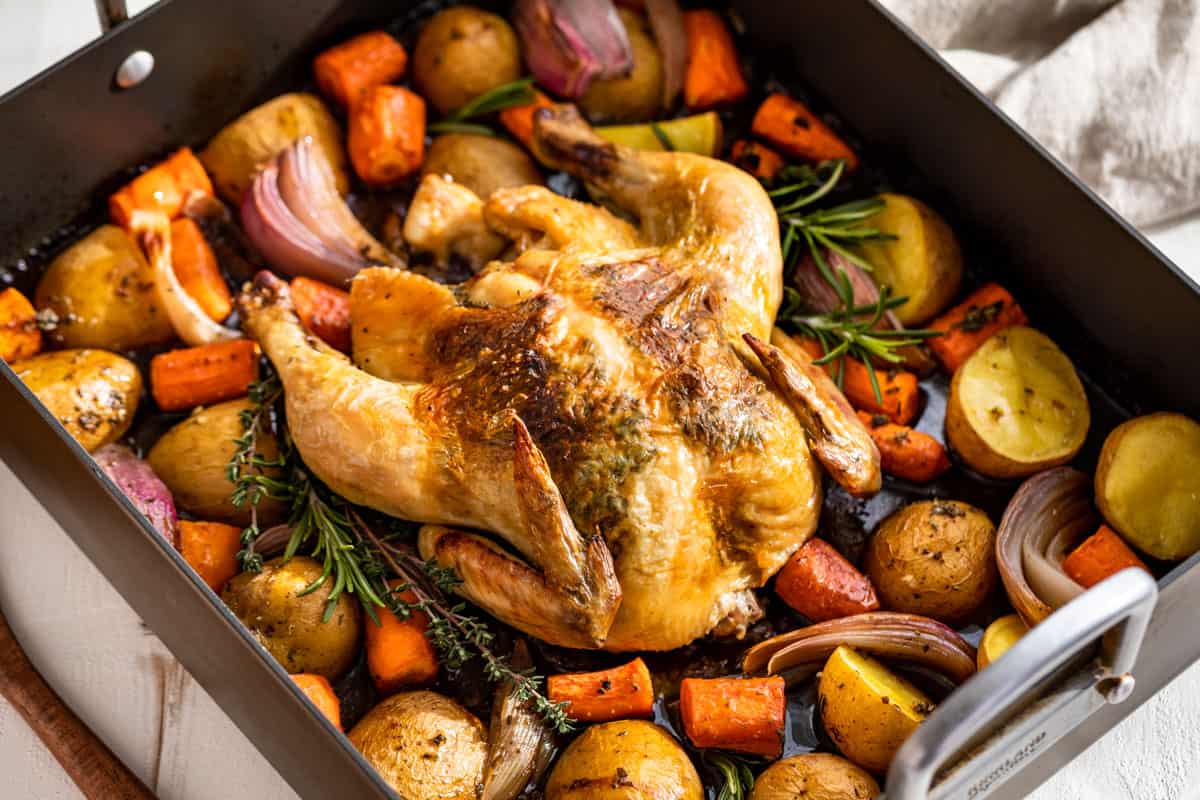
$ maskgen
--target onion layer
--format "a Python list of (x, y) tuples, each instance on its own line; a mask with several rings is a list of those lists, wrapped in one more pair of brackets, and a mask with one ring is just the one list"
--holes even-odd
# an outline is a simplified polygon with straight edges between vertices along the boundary
[[(511, 800), (519, 795), (531, 781), (538, 781), (550, 762), (553, 752), (552, 737), (544, 721), (533, 708), (527, 698), (520, 698), (512, 682), (507, 682), (498, 687), (489, 726), (490, 736), (488, 757), (485, 766), (481, 800)], [(514, 669), (523, 670), (533, 665), (524, 641), (517, 641), (510, 662)]]
[(646, 0), (645, 4), (647, 16), (662, 59), (663, 69), (663, 108), (670, 110), (683, 85), (687, 60), (687, 41), (682, 14), (677, 0)]
[(557, 95), (573, 99), (581, 98), (593, 79), (626, 76), (633, 67), (632, 50), (627, 33), (611, 0), (517, 0), (513, 8), (513, 23), (521, 38), (526, 61), (537, 82)]

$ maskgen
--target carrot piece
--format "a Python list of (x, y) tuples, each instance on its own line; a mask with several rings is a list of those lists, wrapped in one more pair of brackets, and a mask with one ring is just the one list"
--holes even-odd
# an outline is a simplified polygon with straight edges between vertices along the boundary
[(1061, 562), (1062, 569), (1071, 579), (1085, 588), (1089, 588), (1127, 567), (1137, 567), (1150, 572), (1146, 565), (1124, 541), (1121, 537), (1106, 525), (1101, 525), (1097, 532), (1083, 542)]
[(689, 678), (682, 681), (680, 692), (680, 712), (684, 729), (692, 743), (698, 748), (715, 748), (757, 755), (770, 759), (778, 758), (782, 752), (785, 718), (785, 681), (780, 675), (766, 678), (745, 679), (733, 678), (703, 679)]
[(824, 540), (813, 538), (798, 550), (778, 573), (775, 583), (775, 592), (790, 606), (813, 622), (820, 622), (877, 610), (879, 602), (873, 586), (868, 578)]
[(748, 93), (748, 86), (741, 73), (737, 52), (732, 36), (718, 12), (706, 9), (683, 12), (683, 25), (687, 41), (687, 59), (683, 90), (685, 103), (689, 109), (704, 110), (738, 101)]
[(333, 689), (328, 679), (321, 675), (309, 674), (294, 674), (290, 677), (306, 696), (331, 723), (340, 731), (342, 730), (340, 710), (340, 701)]
[(348, 354), (351, 349), (350, 296), (348, 292), (310, 278), (298, 277), (291, 282), (290, 290), (297, 314), (305, 327), (332, 347)]
[(360, 178), (366, 183), (379, 186), (393, 184), (415, 173), (423, 162), (426, 119), (425, 102), (420, 96), (402, 87), (383, 85), (364, 90), (350, 112), (348, 126), (348, 148), (352, 164)]
[(408, 58), (404, 47), (386, 32), (377, 30), (362, 34), (322, 52), (314, 59), (313, 67), (316, 83), (322, 92), (345, 108), (351, 107), (363, 91), (377, 85), (392, 83), (404, 75)]
[[(844, 359), (843, 385), (842, 390), (847, 399), (855, 409), (884, 415), (897, 424), (906, 425), (916, 419), (919, 411), (919, 393), (918, 380), (915, 374), (896, 368), (886, 370), (872, 370), (878, 383), (882, 402), (876, 400), (870, 376), (869, 368), (857, 359), (848, 357)], [(822, 346), (814, 339), (805, 337), (798, 340), (810, 356), (815, 359), (820, 358), (824, 353)], [(830, 376), (836, 378), (838, 367), (837, 361), (825, 366)]]
[(258, 377), (258, 351), (253, 341), (246, 339), (211, 344), (161, 353), (152, 358), (150, 365), (151, 393), (162, 411), (178, 411), (246, 396), (249, 386)]
[(888, 474), (917, 483), (929, 482), (949, 469), (951, 465), (944, 446), (934, 437), (906, 426), (894, 424), (884, 415), (859, 411), (858, 416), (865, 424), (880, 454), (882, 470)]
[(179, 530), (180, 551), (186, 561), (213, 591), (219, 593), (229, 581), (240, 571), (236, 557), (241, 548), (242, 529), (225, 523), (180, 520), (178, 524)]
[(214, 193), (211, 181), (200, 162), (188, 147), (183, 147), (168, 158), (135, 178), (111, 196), (109, 200), (110, 217), (115, 224), (127, 227), (134, 210), (160, 211), (173, 219), (180, 214), (185, 203), (194, 192), (210, 196)]
[(41, 349), (43, 344), (41, 332), (37, 324), (35, 309), (26, 297), (14, 287), (0, 291), (0, 361), (11, 362), (36, 355)]
[(573, 720), (586, 722), (602, 722), (635, 717), (649, 717), (653, 715), (654, 696), (651, 675), (644, 661), (639, 657), (625, 665), (595, 672), (554, 675), (547, 678), (547, 690), (550, 701), (568, 703), (566, 710)]
[(748, 140), (738, 140), (733, 145), (731, 151), (731, 160), (735, 165), (752, 174), (759, 179), (768, 181), (772, 180), (784, 165), (784, 160), (778, 153), (762, 144)]
[(928, 327), (943, 333), (929, 340), (929, 346), (948, 371), (953, 372), (992, 335), (1008, 327), (1028, 323), (1026, 315), (1007, 290), (995, 283), (989, 283), (974, 291), (961, 303), (936, 318)]
[[(429, 617), (423, 611), (413, 610), (407, 619), (402, 620), (389, 610), (380, 609), (378, 626), (371, 621), (367, 622), (365, 640), (368, 668), (377, 689), (382, 694), (392, 694), (405, 687), (428, 684), (436, 678), (439, 668), (437, 655), (426, 634), (429, 626)], [(417, 603), (417, 597), (412, 591), (404, 591), (395, 595), (404, 603)], [(393, 580), (389, 584), (393, 589), (400, 585), (402, 581)]]
[(781, 93), (776, 93), (768, 97), (758, 109), (752, 121), (752, 130), (754, 134), (766, 140), (785, 153), (795, 157), (817, 162), (838, 159), (846, 160), (849, 172), (858, 168), (858, 158), (856, 153), (802, 103)]
[(535, 90), (536, 98), (535, 103), (507, 108), (499, 112), (499, 120), (512, 136), (528, 148), (532, 148), (534, 123), (533, 116), (538, 109), (554, 106), (553, 101), (540, 91)]
[(215, 256), (198, 226), (191, 218), (181, 217), (170, 224), (171, 240), (172, 268), (183, 289), (201, 308), (215, 322), (223, 322), (232, 312), (232, 298)]

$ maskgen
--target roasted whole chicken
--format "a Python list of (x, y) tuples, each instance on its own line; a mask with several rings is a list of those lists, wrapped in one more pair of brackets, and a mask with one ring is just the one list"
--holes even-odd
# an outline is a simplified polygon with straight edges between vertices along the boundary
[(773, 327), (783, 288), (778, 226), (770, 200), (755, 179), (731, 165), (692, 154), (630, 151), (599, 140), (569, 105), (538, 111), (534, 146), (543, 163), (573, 173), (620, 215), (531, 186), (502, 189), (483, 201), (486, 228), (510, 242), (506, 260), (492, 261), (462, 285), (444, 286), (408, 270), (367, 268), (352, 281), (353, 361), (306, 333), (292, 309), (285, 283), (264, 272), (238, 300), (246, 331), (257, 340), (281, 376), (293, 440), (309, 469), (352, 502), (422, 523), (421, 552), (459, 573), (461, 594), (521, 631), (557, 645), (618, 651), (674, 649), (707, 634), (738, 635), (762, 613), (753, 594), (816, 529), (822, 494), (820, 464), (850, 492), (867, 495), (880, 487), (879, 456), (866, 431), (827, 376)]

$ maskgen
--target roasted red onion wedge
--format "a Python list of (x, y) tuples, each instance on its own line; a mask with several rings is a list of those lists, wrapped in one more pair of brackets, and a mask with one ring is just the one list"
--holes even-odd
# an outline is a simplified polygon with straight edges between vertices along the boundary
[[(545, 721), (533, 707), (528, 698), (521, 696), (511, 681), (498, 686), (492, 711), (489, 729), (489, 752), (485, 765), (481, 800), (511, 800), (519, 795), (529, 783), (538, 781), (548, 766), (554, 751), (553, 737)], [(529, 669), (533, 664), (524, 641), (517, 641), (510, 659), (510, 666), (517, 670)]]
[(687, 42), (682, 13), (677, 0), (646, 0), (645, 7), (648, 19), (661, 56), (663, 67), (663, 108), (671, 109), (676, 97), (682, 89), (687, 61)]
[(846, 645), (882, 658), (917, 664), (931, 669), (960, 684), (976, 672), (976, 650), (950, 627), (927, 617), (891, 612), (871, 612), (832, 620), (792, 631), (762, 642), (749, 650), (744, 658), (743, 669), (747, 674), (761, 673), (805, 676), (819, 667), (839, 645)]
[(179, 548), (179, 535), (176, 509), (171, 492), (158, 477), (148, 463), (137, 457), (131, 449), (125, 445), (109, 444), (92, 453), (92, 457), (108, 476), (125, 494), (131, 502), (151, 523), (154, 528), (174, 547)]
[(513, 9), (513, 23), (521, 38), (526, 61), (537, 82), (559, 96), (574, 99), (582, 97), (593, 79), (624, 76), (633, 68), (632, 51), (626, 30), (611, 0), (517, 0)]

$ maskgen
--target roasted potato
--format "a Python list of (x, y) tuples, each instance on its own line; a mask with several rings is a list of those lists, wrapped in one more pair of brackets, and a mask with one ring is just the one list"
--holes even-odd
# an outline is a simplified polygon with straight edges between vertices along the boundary
[(268, 561), (259, 573), (245, 572), (232, 579), (221, 594), (223, 601), (279, 663), (291, 674), (311, 673), (335, 680), (348, 670), (358, 656), (361, 630), (360, 608), (353, 596), (345, 592), (340, 595), (328, 620), (324, 620), (327, 602), (334, 583), (333, 576), (327, 576), (319, 588), (307, 593), (307, 589), (324, 574), (322, 565), (309, 557), (295, 556), (287, 560), (281, 557)]
[(874, 659), (845, 646), (840, 646), (831, 655), (820, 674), (818, 686), (818, 708), (824, 728), (845, 756), (861, 767), (881, 776), (885, 773), (897, 749), (933, 709), (933, 703), (921, 691)]
[(1104, 443), (1095, 476), (1095, 491), (1097, 504), (1108, 523), (1132, 545), (1152, 557), (1167, 560), (1181, 560), (1200, 550), (1200, 424), (1180, 414), (1158, 413), (1129, 420), (1112, 431)]
[(341, 131), (335, 119), (319, 97), (306, 93), (290, 93), (275, 98), (245, 113), (216, 134), (200, 154), (201, 161), (208, 172), (218, 194), (229, 203), (238, 204), (259, 166), (302, 137), (309, 136), (333, 169), (339, 193), (345, 194), (349, 189), (349, 178)]
[(947, 442), (970, 467), (985, 475), (1000, 478), (1024, 477), (1071, 460), (1083, 445), (1091, 422), (1087, 396), (1070, 360), (1047, 336), (1025, 326), (1012, 326), (990, 337), (955, 372), (947, 402), (945, 425)]
[(143, 384), (141, 375), (136, 365), (121, 356), (101, 350), (75, 349), (45, 353), (13, 363), (10, 367), (85, 450), (90, 452), (121, 438), (128, 429), (137, 411)]
[(412, 78), (420, 93), (443, 115), (451, 113), (485, 92), (518, 79), (521, 74), (521, 57), (518, 39), (510, 24), (501, 17), (468, 4), (449, 8), (434, 15), (419, 35), (414, 49), (412, 63)]
[(573, 741), (554, 766), (545, 788), (545, 800), (622, 800), (633, 797), (652, 797), (658, 800), (701, 800), (705, 795), (695, 767), (677, 741), (663, 729), (648, 721), (626, 720), (591, 726)]
[(454, 181), (470, 190), (484, 201), (497, 189), (543, 183), (543, 178), (535, 163), (522, 148), (508, 141), (491, 136), (451, 133), (436, 137), (428, 150), (421, 171), (422, 178), (427, 175), (450, 176)]
[(899, 321), (910, 326), (925, 322), (947, 307), (958, 292), (962, 281), (963, 265), (961, 250), (952, 230), (937, 213), (915, 198), (889, 193), (879, 195), (885, 204), (884, 209), (869, 220), (866, 224), (898, 238), (868, 243), (863, 248), (864, 254), (874, 268), (874, 277), (881, 284), (891, 288), (893, 295), (907, 297), (907, 302), (893, 310)]
[(619, 14), (627, 32), (633, 57), (632, 73), (624, 77), (593, 80), (578, 103), (593, 122), (634, 122), (651, 119), (660, 111), (663, 92), (664, 68), (659, 50), (645, 17), (629, 9), (621, 8)]
[[(179, 507), (201, 519), (245, 526), (250, 522), (250, 506), (235, 507), (229, 499), (234, 488), (226, 474), (226, 466), (236, 451), (235, 439), (242, 437), (243, 430), (240, 413), (251, 406), (247, 399), (238, 399), (197, 410), (162, 436), (149, 452), (147, 459), (154, 471), (170, 489)], [(280, 521), (284, 513), (283, 503), (264, 497), (257, 506), (260, 525), (270, 525)], [(257, 453), (265, 459), (278, 458), (278, 446), (273, 434), (264, 430), (257, 434)]]
[(894, 512), (882, 522), (867, 546), (864, 566), (879, 595), (883, 608), (926, 616), (948, 623), (961, 621), (979, 608), (996, 585), (998, 574), (995, 557), (995, 527), (984, 512), (965, 503), (945, 500), (915, 502)]
[(453, 700), (428, 690), (393, 695), (375, 706), (347, 735), (351, 742), (404, 800), (476, 800), (487, 751), (487, 742), (483, 723)]
[(35, 304), (39, 310), (50, 309), (58, 316), (58, 326), (48, 335), (55, 344), (68, 348), (91, 347), (120, 351), (168, 341), (174, 334), (169, 319), (159, 303), (152, 270), (140, 248), (122, 229), (112, 225), (103, 225), (65, 250), (47, 268), (36, 290)]
[(810, 800), (871, 800), (880, 794), (880, 786), (870, 774), (845, 759), (826, 753), (808, 753), (787, 758), (775, 763), (757, 777), (749, 800), (796, 800), (801, 797)]

